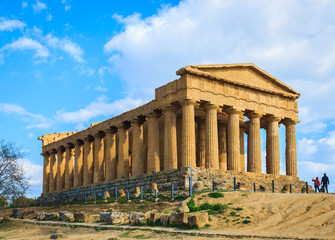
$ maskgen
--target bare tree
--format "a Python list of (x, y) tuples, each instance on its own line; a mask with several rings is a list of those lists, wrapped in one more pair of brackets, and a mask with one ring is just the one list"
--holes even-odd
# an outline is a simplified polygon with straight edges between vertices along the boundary
[(16, 147), (14, 143), (8, 142), (4, 140), (0, 139), (0, 195), (8, 199), (14, 199), (24, 195), (29, 188), (28, 180), (24, 173), (22, 163), (22, 159), (24, 155), (20, 148)]

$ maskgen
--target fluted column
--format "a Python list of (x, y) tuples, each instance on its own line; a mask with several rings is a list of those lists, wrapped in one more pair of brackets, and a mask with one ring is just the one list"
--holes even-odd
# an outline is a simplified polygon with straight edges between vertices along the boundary
[(124, 124), (120, 126), (119, 127), (119, 138), (118, 151), (117, 178), (125, 177), (129, 177), (129, 143), (128, 128), (130, 127)]
[(202, 119), (198, 119), (197, 122), (198, 126), (197, 143), (197, 148), (196, 146), (197, 154), (197, 166), (201, 168), (205, 168), (206, 150), (205, 138), (206, 132), (205, 124), (205, 120)]
[(113, 129), (109, 129), (105, 130), (106, 137), (105, 135), (104, 141), (105, 147), (104, 145), (105, 153), (105, 162), (106, 172), (105, 181), (110, 181), (117, 178), (117, 160), (116, 141), (116, 134), (117, 130), (118, 129), (114, 128)]
[(95, 183), (99, 183), (103, 181), (104, 181), (104, 145), (103, 140), (104, 134), (103, 132), (99, 132), (95, 134), (94, 135), (94, 147), (93, 151), (94, 155), (93, 159), (94, 163), (94, 175), (93, 182)]
[(164, 109), (164, 170), (175, 169), (177, 169), (177, 141), (176, 122), (176, 115), (177, 107), (173, 106), (169, 106)]
[(47, 194), (49, 192), (49, 188), (50, 170), (50, 154), (47, 152), (43, 153), (42, 154), (44, 159), (43, 160), (43, 194)]
[(228, 170), (234, 170), (239, 171), (240, 169), (240, 137), (239, 116), (241, 115), (241, 111), (233, 109), (229, 109), (231, 110), (228, 110), (228, 148), (227, 146), (228, 154)]
[(215, 169), (219, 169), (219, 165), (218, 146), (218, 130), (217, 119), (217, 115), (218, 105), (208, 104), (204, 106), (204, 107), (206, 111), (206, 129), (205, 140), (206, 156), (205, 167), (208, 168)]
[(219, 168), (223, 170), (227, 170), (227, 128), (225, 123), (219, 121), (218, 132), (219, 153)]
[(93, 160), (93, 143), (94, 139), (92, 136), (88, 136), (84, 138), (84, 156), (83, 167), (84, 165), (83, 172), (83, 185), (85, 186), (93, 183), (93, 167), (94, 169)]
[(65, 148), (61, 146), (62, 147), (57, 148), (57, 191), (60, 191), (64, 189), (65, 175)]
[(261, 147), (260, 126), (260, 119), (263, 115), (256, 113), (250, 113), (249, 115), (248, 113), (249, 123), (248, 135), (247, 162), (247, 171), (250, 172), (254, 172), (261, 173)]
[(74, 187), (82, 186), (83, 184), (83, 158), (84, 160), (83, 146), (84, 144), (82, 140), (78, 139), (75, 143), (75, 158), (74, 177)]
[(245, 171), (245, 160), (244, 143), (244, 127), (240, 127), (240, 171)]
[(54, 149), (53, 148), (50, 152), (50, 164), (49, 187), (49, 192), (52, 193), (56, 191), (57, 183), (57, 166), (56, 155), (57, 151)]
[(73, 144), (69, 144), (65, 146), (65, 184), (65, 190), (68, 190), (73, 187), (73, 162), (74, 148)]
[(296, 141), (295, 128), (296, 122), (292, 120), (289, 119), (284, 121), (284, 122), (286, 129), (286, 149), (285, 153), (286, 157), (286, 175), (291, 176), (297, 176), (297, 158)]
[(182, 162), (181, 167), (191, 166), (192, 168), (197, 166), (196, 165), (196, 158), (195, 127), (195, 123), (194, 106), (196, 102), (192, 100), (185, 100), (180, 102), (182, 106)]
[(269, 117), (267, 118), (268, 124), (268, 126), (266, 138), (266, 163), (267, 173), (270, 174), (279, 175), (280, 173), (280, 158), (279, 137), (279, 130), (278, 132), (279, 123), (280, 119), (275, 117)]
[(143, 120), (141, 119), (136, 119), (132, 121), (133, 138), (132, 139), (132, 176), (144, 175), (144, 165), (145, 167), (144, 161), (145, 161), (144, 157), (143, 140), (144, 142), (143, 135)]
[(159, 116), (161, 116), (157, 113), (152, 113), (148, 115), (148, 146), (147, 167), (147, 171), (148, 173), (155, 172), (159, 172), (160, 170), (159, 146)]

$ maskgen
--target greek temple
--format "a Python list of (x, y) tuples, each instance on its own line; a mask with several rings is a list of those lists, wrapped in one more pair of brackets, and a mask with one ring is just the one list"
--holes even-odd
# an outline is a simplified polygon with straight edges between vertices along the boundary
[[(93, 186), (135, 178), (140, 176), (144, 178), (157, 173), (165, 173), (190, 166), (200, 172), (230, 173), (235, 175), (246, 174), (252, 176), (276, 178), (280, 177), (280, 151), (279, 126), (285, 127), (285, 179), (297, 179), (297, 157), (295, 127), (298, 122), (298, 99), (301, 94), (258, 67), (250, 63), (249, 64), (199, 65), (186, 66), (177, 71), (178, 79), (155, 89), (155, 99), (137, 108), (99, 123), (94, 123), (88, 128), (82, 131), (48, 134), (38, 137), (42, 140), (43, 172), (43, 195), (86, 187)], [(266, 169), (262, 169), (261, 148), (261, 128), (266, 130)]]

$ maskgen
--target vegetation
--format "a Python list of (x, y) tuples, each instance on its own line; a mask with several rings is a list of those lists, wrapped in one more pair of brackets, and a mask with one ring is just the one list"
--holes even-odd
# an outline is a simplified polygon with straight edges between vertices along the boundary
[(242, 221), (242, 223), (247, 224), (251, 222), (250, 220), (246, 219)]
[(220, 192), (212, 192), (208, 194), (209, 197), (214, 198), (220, 198), (224, 197), (224, 194)]
[(14, 143), (7, 142), (0, 139), (0, 194), (1, 198), (0, 203), (4, 205), (8, 199), (14, 200), (18, 198), (23, 196), (29, 188), (28, 179), (24, 174), (22, 159), (24, 156), (24, 154), (20, 148), (16, 147)]
[(208, 214), (215, 214), (222, 213), (229, 207), (226, 205), (224, 205), (220, 203), (213, 204), (207, 203), (209, 202), (204, 203), (199, 206), (195, 206), (195, 202), (194, 199), (191, 199), (187, 204), (187, 205), (189, 208), (190, 212), (195, 212), (199, 211), (208, 210)]

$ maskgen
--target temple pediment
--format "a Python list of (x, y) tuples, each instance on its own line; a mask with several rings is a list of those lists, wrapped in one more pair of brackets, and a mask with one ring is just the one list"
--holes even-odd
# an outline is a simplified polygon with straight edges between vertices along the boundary
[(255, 89), (267, 92), (276, 93), (295, 98), (297, 98), (301, 95), (296, 91), (268, 73), (251, 63), (244, 64), (231, 64), (209, 65), (192, 65), (182, 68), (177, 71), (177, 75), (182, 76), (186, 74), (195, 75), (201, 77), (213, 79), (244, 87)]

